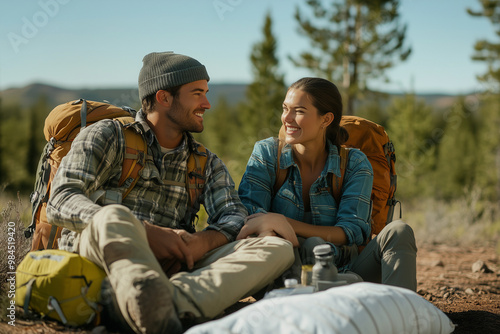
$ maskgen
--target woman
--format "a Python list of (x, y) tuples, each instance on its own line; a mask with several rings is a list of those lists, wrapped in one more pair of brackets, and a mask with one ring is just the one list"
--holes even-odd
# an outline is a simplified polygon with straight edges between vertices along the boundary
[(238, 238), (245, 238), (251, 235), (280, 235), (288, 239), (295, 245), (300, 244), (299, 254), (302, 264), (315, 263), (312, 250), (315, 245), (327, 242), (332, 245), (336, 264), (341, 271), (349, 270), (361, 276), (364, 281), (379, 282), (416, 290), (416, 246), (412, 229), (400, 220), (388, 224), (357, 256), (356, 247), (367, 242), (371, 233), (370, 222), (370, 201), (373, 179), (372, 167), (364, 154), (356, 149), (350, 149), (339, 206), (328, 191), (327, 177), (330, 172), (340, 176), (338, 151), (347, 133), (339, 126), (342, 115), (341, 96), (336, 86), (328, 80), (317, 78), (302, 78), (290, 86), (283, 104), (282, 122), (285, 133), (284, 143), (279, 160), (280, 168), (289, 170), (287, 178), (279, 190), (274, 194), (279, 143), (275, 138), (269, 138), (256, 143), (239, 187), (239, 195), (250, 214)]

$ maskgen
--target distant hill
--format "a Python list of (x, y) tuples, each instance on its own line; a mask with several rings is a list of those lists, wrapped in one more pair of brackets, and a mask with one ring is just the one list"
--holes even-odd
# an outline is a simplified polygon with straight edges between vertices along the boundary
[[(20, 88), (12, 88), (0, 91), (1, 103), (5, 106), (16, 104), (20, 104), (24, 109), (34, 104), (41, 95), (45, 95), (50, 106), (55, 106), (65, 102), (82, 98), (90, 100), (102, 101), (104, 100), (119, 106), (129, 106), (135, 108), (140, 108), (137, 88), (124, 88), (120, 89), (116, 88), (98, 89), (66, 89), (41, 83), (36, 83)], [(210, 91), (208, 96), (213, 108), (216, 108), (217, 102), (220, 98), (224, 97), (229, 105), (234, 105), (244, 100), (247, 84), (209, 84)], [(428, 105), (432, 106), (437, 110), (441, 110), (450, 106), (456, 101), (457, 95), (437, 94), (417, 94), (418, 97), (424, 100)], [(391, 98), (403, 96), (400, 94), (386, 94), (385, 103), (389, 102)]]
[[(426, 104), (431, 106), (438, 110), (444, 109), (449, 107), (454, 104), (457, 99), (460, 95), (455, 95), (435, 93), (429, 93), (425, 94), (417, 94), (417, 97), (424, 100)], [(391, 97), (403, 97), (405, 94), (392, 94)]]
[[(46, 97), (49, 105), (54, 107), (59, 104), (82, 98), (98, 101), (107, 101), (115, 105), (122, 106), (126, 105), (135, 108), (140, 108), (137, 88), (110, 89), (66, 89), (41, 83), (36, 83), (20, 88), (12, 88), (0, 91), (1, 103), (5, 106), (20, 104), (22, 108), (27, 108), (34, 104), (38, 99), (42, 95)], [(225, 98), (228, 104), (233, 105), (243, 100), (245, 95), (247, 84), (210, 84), (208, 98), (214, 108), (221, 97)]]

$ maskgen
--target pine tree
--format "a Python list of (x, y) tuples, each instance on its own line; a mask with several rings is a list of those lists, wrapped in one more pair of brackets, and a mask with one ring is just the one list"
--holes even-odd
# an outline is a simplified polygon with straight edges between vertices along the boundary
[(435, 165), (436, 147), (440, 138), (434, 138), (433, 130), (435, 129), (432, 110), (423, 100), (419, 100), (414, 94), (409, 94), (404, 97), (395, 99), (389, 107), (389, 115), (387, 131), (395, 147), (397, 156), (396, 171), (398, 175), (398, 195), (402, 198), (411, 198), (429, 195), (432, 185), (429, 181)]
[(30, 108), (28, 117), (29, 117), (28, 147), (28, 149), (26, 164), (26, 169), (29, 175), (34, 177), (36, 173), (41, 152), (42, 152), (45, 141), (43, 137), (43, 122), (41, 121), (47, 114), (49, 109), (46, 95), (41, 95), (38, 99), (36, 103)]
[[(490, 91), (485, 92), (482, 96), (477, 96), (479, 102), (480, 130), (478, 136), (478, 141), (477, 150), (480, 150), (481, 162), (477, 165), (476, 172), (476, 180), (478, 188), (482, 190), (483, 197), (487, 199), (500, 201), (500, 141), (497, 135), (500, 124), (500, 100), (497, 95), (500, 91), (500, 41), (493, 42), (482, 39), (476, 42), (472, 59), (476, 61), (484, 62), (488, 67), (487, 71), (483, 74), (477, 76), (478, 80), (490, 88)], [(500, 36), (500, 0), (478, 0), (482, 8), (478, 12), (469, 8), (467, 11), (471, 16), (478, 17), (484, 17), (488, 19), (494, 27), (496, 36)]]
[(458, 197), (471, 190), (475, 183), (475, 177), (478, 165), (481, 161), (479, 154), (477, 145), (478, 141), (478, 129), (477, 120), (470, 107), (463, 97), (444, 115), (445, 123), (444, 132), (439, 146), (438, 161), (438, 166), (436, 183), (437, 187), (436, 192), (446, 199), (452, 199)]
[(476, 166), (476, 175), (475, 180), (478, 187), (482, 192), (484, 198), (493, 201), (500, 201), (500, 140), (498, 133), (500, 126), (500, 96), (491, 94), (481, 97), (479, 109), (479, 120), (478, 145), (476, 145), (476, 150), (481, 157)]
[(281, 126), (281, 108), (286, 92), (286, 88), (283, 75), (279, 73), (279, 61), (276, 55), (277, 49), (277, 41), (272, 32), (272, 20), (270, 14), (267, 13), (262, 31), (263, 33), (263, 40), (254, 44), (250, 58), (252, 64), (253, 82), (247, 87), (245, 105), (241, 106), (240, 118), (243, 132), (245, 136), (242, 145), (242, 154), (247, 160), (256, 141), (271, 136), (276, 136)]
[[(488, 69), (485, 74), (478, 76), (478, 80), (479, 80), (499, 89), (500, 89), (500, 42), (492, 42), (485, 40), (478, 40), (474, 46), (475, 52), (471, 59), (484, 62), (488, 65)], [(474, 11), (468, 8), (467, 10), (470, 15), (477, 17), (487, 17), (495, 27), (496, 36), (500, 36), (500, 0), (479, 0), (482, 6), (482, 11)]]
[(23, 191), (28, 189), (28, 185), (32, 189), (33, 184), (29, 174), (27, 172), (26, 167), (29, 125), (29, 120), (26, 114), (19, 104), (13, 104), (2, 106), (3, 111), (2, 120), (0, 124), (2, 128), (2, 163), (5, 174), (3, 178), (4, 186), (6, 186), (5, 191), (10, 192)]
[[(500, 93), (500, 41), (493, 42), (482, 39), (477, 41), (474, 46), (475, 52), (472, 57), (473, 60), (483, 62), (487, 64), (487, 71), (482, 75), (477, 76), (478, 80), (484, 83), (490, 88), (490, 92), (486, 92), (482, 96), (478, 96), (480, 106), (479, 111), (481, 125), (478, 137), (479, 142), (478, 149), (480, 149), (482, 158), (481, 162), (477, 167), (476, 177), (478, 186), (483, 191), (483, 195), (488, 199), (500, 201), (500, 141), (497, 134), (500, 127), (500, 99), (498, 93)], [(478, 12), (468, 8), (466, 12), (475, 17), (484, 17), (488, 19), (494, 27), (496, 35), (500, 38), (500, 0), (478, 0), (482, 8)]]
[(206, 111), (204, 122), (205, 129), (199, 136), (201, 142), (205, 145), (212, 151), (222, 158), (225, 159), (230, 158), (234, 148), (230, 146), (233, 142), (232, 138), (237, 128), (234, 118), (235, 113), (230, 108), (225, 97), (221, 96), (217, 102), (216, 107), (212, 110)]
[(304, 52), (297, 58), (290, 57), (295, 66), (309, 68), (315, 75), (322, 76), (331, 81), (342, 84), (344, 95), (345, 114), (352, 114), (354, 110), (354, 101), (361, 98), (364, 93), (368, 91), (367, 82), (372, 78), (389, 80), (384, 75), (385, 71), (395, 65), (396, 58), (402, 61), (407, 59), (411, 52), (411, 48), (404, 46), (406, 34), (406, 25), (399, 24), (399, 0), (331, 0), (331, 6), (327, 9), (320, 0), (306, 0), (307, 5), (313, 10), (314, 19), (305, 19), (297, 6), (295, 17), (299, 25), (299, 32), (310, 40), (312, 50)]
[(28, 136), (28, 148), (26, 164), (26, 169), (29, 175), (35, 175), (36, 173), (38, 160), (40, 153), (38, 147), (37, 132), (41, 129), (38, 129), (38, 124), (37, 119), (36, 108), (32, 107), (29, 111), (29, 130), (27, 134)]
[(361, 102), (356, 109), (357, 116), (362, 117), (381, 125), (385, 127), (387, 126), (388, 113), (387, 106), (387, 100), (381, 99), (380, 96), (373, 96), (373, 99)]

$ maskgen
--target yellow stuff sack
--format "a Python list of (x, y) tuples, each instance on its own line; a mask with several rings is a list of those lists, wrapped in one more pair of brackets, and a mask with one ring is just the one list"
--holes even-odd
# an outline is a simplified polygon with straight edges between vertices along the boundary
[(106, 276), (105, 272), (91, 261), (77, 254), (65, 251), (53, 249), (29, 252), (19, 265), (17, 269), (16, 286), (16, 304), (24, 308), (26, 314), (30, 314), (31, 310), (42, 316), (57, 320), (67, 326), (79, 326), (92, 323), (98, 323), (99, 313), (99, 305), (102, 281)]

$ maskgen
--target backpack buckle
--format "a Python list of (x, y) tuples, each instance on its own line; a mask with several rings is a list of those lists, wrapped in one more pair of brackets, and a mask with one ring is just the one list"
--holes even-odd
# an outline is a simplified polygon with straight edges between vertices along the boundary
[(28, 229), (27, 227), (24, 231), (24, 234), (25, 238), (30, 238), (33, 233), (33, 228), (28, 227)]
[(47, 144), (47, 148), (45, 154), (45, 159), (48, 159), (55, 148), (55, 143), (56, 145), (57, 141), (53, 136), (48, 142)]
[(34, 203), (37, 202), (38, 199), (40, 194), (38, 191), (33, 191), (30, 195), (30, 203)]

